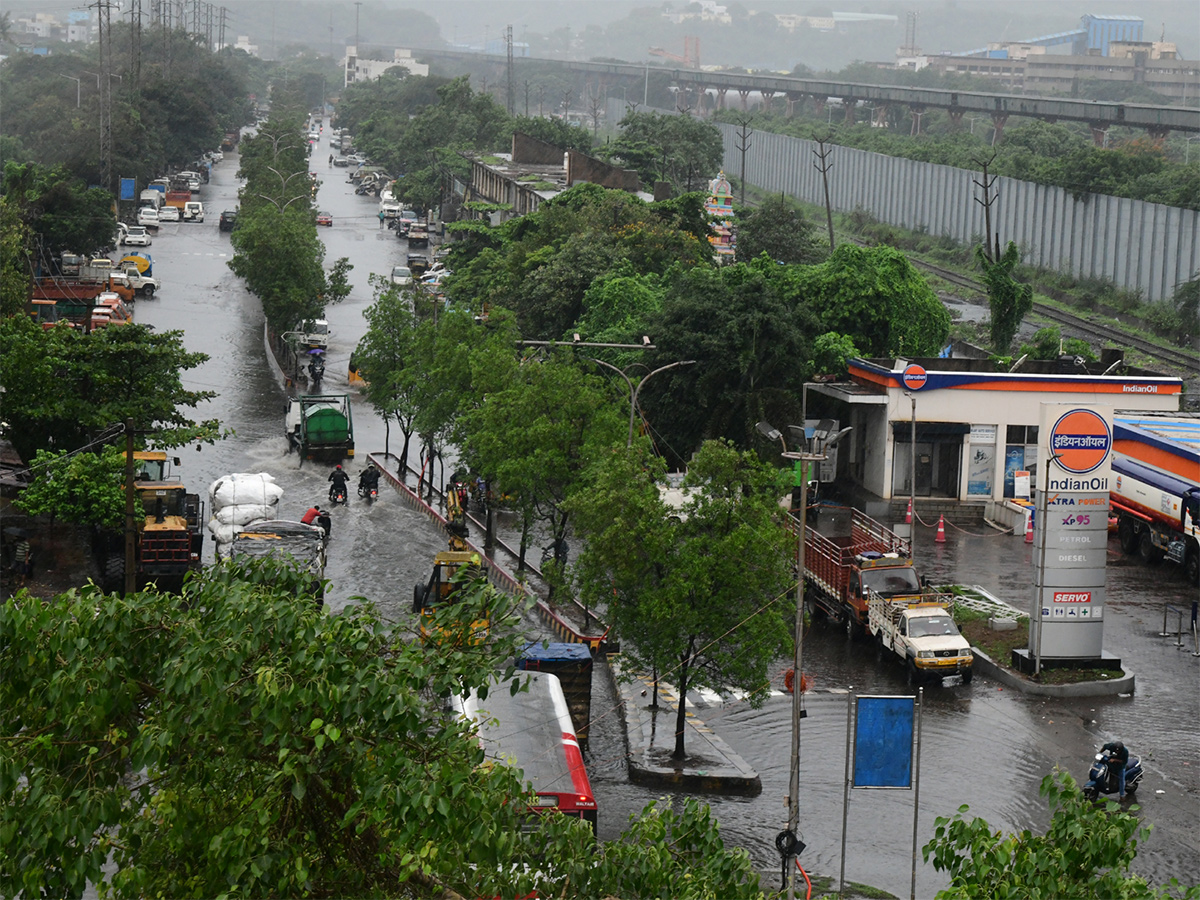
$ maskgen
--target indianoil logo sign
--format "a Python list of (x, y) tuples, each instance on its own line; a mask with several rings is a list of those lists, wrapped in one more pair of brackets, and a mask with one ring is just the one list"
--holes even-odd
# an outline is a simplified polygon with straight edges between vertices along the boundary
[(1061, 416), (1052, 427), (1049, 442), (1049, 447), (1059, 467), (1073, 474), (1083, 474), (1093, 471), (1105, 463), (1111, 450), (1111, 437), (1107, 423), (1101, 415), (1090, 409), (1074, 409)]
[(918, 390), (924, 387), (927, 383), (928, 375), (925, 369), (921, 365), (911, 364), (903, 372), (902, 377), (902, 381), (905, 387), (911, 390)]

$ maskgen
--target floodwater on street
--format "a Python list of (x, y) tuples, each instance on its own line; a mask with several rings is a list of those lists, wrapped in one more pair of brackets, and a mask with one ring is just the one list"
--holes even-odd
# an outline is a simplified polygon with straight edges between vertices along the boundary
[[(952, 815), (962, 803), (997, 829), (1044, 828), (1049, 813), (1037, 790), (1043, 776), (1059, 765), (1083, 781), (1094, 749), (1111, 738), (1126, 741), (1148, 770), (1138, 795), (1141, 818), (1156, 829), (1142, 847), (1134, 869), (1159, 884), (1174, 876), (1189, 884), (1200, 880), (1200, 661), (1159, 634), (1165, 604), (1189, 605), (1196, 594), (1172, 565), (1149, 568), (1121, 558), (1115, 540), (1110, 544), (1105, 647), (1138, 676), (1133, 696), (1055, 700), (1026, 696), (978, 676), (971, 685), (925, 686), (920, 767), (919, 844), (931, 838), (936, 817)], [(296, 519), (314, 502), (326, 503), (328, 465), (302, 464), (284, 439), (285, 386), (265, 350), (260, 305), (226, 266), (232, 255), (228, 236), (216, 228), (220, 211), (236, 207), (237, 153), (230, 153), (200, 192), (207, 212), (204, 224), (164, 224), (150, 249), (163, 287), (153, 300), (138, 301), (136, 318), (160, 331), (182, 329), (187, 348), (210, 354), (208, 363), (184, 375), (186, 387), (216, 391), (220, 396), (196, 411), (196, 418), (217, 418), (237, 435), (200, 451), (181, 449), (183, 481), (205, 495), (212, 480), (233, 472), (269, 472), (284, 490), (279, 515)], [(878, 660), (871, 645), (848, 642), (840, 630), (817, 624), (805, 636), (805, 670), (816, 678), (801, 731), (801, 822), (805, 867), (812, 873), (836, 878), (839, 870), (848, 692), (910, 695), (901, 666)], [(353, 478), (365, 464), (366, 453), (385, 450), (385, 424), (346, 382), (348, 357), (367, 328), (362, 313), (374, 299), (366, 278), (405, 261), (406, 243), (378, 225), (376, 200), (354, 195), (345, 169), (327, 167), (328, 143), (324, 136), (309, 164), (322, 180), (318, 207), (333, 214), (333, 227), (318, 229), (327, 247), (326, 265), (345, 255), (353, 262), (351, 296), (327, 311), (331, 333), (324, 392), (352, 394), (357, 455), (347, 466)], [(327, 601), (334, 613), (363, 596), (376, 602), (386, 619), (411, 625), (412, 584), (427, 579), (432, 555), (445, 546), (441, 534), (386, 487), (373, 507), (356, 500), (334, 510)], [(725, 703), (697, 698), (696, 713), (760, 774), (764, 791), (756, 798), (707, 796), (727, 843), (747, 848), (769, 888), (777, 887), (780, 867), (773, 840), (785, 823), (790, 755), (790, 696), (779, 692), (757, 711), (733, 699)], [(945, 544), (935, 544), (933, 527), (917, 528), (917, 568), (935, 582), (977, 584), (1024, 611), (1031, 596), (1031, 546), (1017, 538), (950, 521)], [(908, 791), (854, 791), (849, 803), (846, 878), (909, 896), (913, 793)], [(662, 792), (629, 784), (625, 768), (626, 746), (613, 694), (603, 677), (595, 679), (589, 770), (600, 802), (599, 835), (614, 839), (636, 812)], [(943, 876), (919, 861), (916, 896), (929, 897), (946, 882)], [(788, 661), (780, 660), (772, 674), (777, 686)], [(401, 445), (393, 428), (391, 451)]]

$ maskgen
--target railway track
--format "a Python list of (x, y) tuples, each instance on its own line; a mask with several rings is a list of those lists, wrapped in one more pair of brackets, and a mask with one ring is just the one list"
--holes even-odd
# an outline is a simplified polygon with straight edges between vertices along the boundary
[[(1053, 306), (1035, 301), (1032, 311), (1044, 317), (1068, 326), (1082, 336), (1113, 342), (1120, 346), (1136, 349), (1164, 363), (1177, 367), (1189, 375), (1194, 374), (1200, 367), (1200, 356), (1156, 343), (1103, 324), (1092, 322), (1061, 310)], [(958, 273), (916, 260), (910, 260), (916, 266), (952, 284), (962, 287), (979, 295), (986, 296), (986, 288), (980, 283)]]

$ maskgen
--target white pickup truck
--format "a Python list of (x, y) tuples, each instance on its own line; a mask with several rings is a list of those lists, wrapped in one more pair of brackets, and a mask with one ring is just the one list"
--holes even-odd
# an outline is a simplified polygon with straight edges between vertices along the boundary
[(948, 602), (929, 598), (889, 599), (873, 594), (868, 601), (869, 629), (882, 651), (895, 653), (904, 662), (910, 683), (915, 683), (927, 677), (939, 679), (959, 675), (965, 685), (973, 678), (973, 655), (969, 645), (956, 626)]
[(103, 281), (111, 277), (114, 283), (126, 285), (138, 294), (148, 298), (152, 297), (161, 285), (156, 278), (141, 273), (136, 266), (129, 264), (114, 266), (110, 259), (100, 258), (81, 264), (78, 268), (78, 277), (82, 280)]

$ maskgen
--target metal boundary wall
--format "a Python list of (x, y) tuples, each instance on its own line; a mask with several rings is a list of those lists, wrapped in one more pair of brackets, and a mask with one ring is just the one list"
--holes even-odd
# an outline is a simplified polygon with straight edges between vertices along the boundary
[[(1002, 243), (1016, 241), (1025, 264), (1066, 272), (1075, 276), (1106, 279), (1149, 300), (1168, 299), (1180, 284), (1200, 274), (1200, 211), (1088, 193), (1078, 200), (1064, 189), (999, 177), (992, 224)], [(830, 156), (830, 193), (834, 211), (848, 212), (861, 208), (882, 222), (970, 244), (981, 241), (984, 233), (983, 207), (976, 199), (981, 196), (974, 182), (978, 172), (835, 146)], [(746, 157), (746, 181), (765, 190), (784, 193), (808, 203), (824, 205), (822, 178), (814, 166), (816, 142), (755, 130)], [(735, 144), (736, 126), (714, 122), (723, 135), (725, 174), (738, 176), (742, 160)]]

